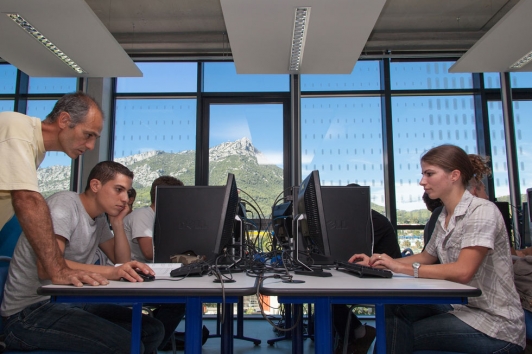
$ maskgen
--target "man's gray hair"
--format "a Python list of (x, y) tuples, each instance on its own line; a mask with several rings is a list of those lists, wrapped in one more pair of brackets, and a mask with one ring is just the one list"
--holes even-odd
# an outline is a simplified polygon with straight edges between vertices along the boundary
[(62, 112), (67, 112), (71, 118), (71, 123), (69, 127), (72, 128), (78, 124), (84, 122), (91, 107), (99, 110), (103, 118), (103, 113), (101, 108), (97, 102), (90, 96), (82, 92), (75, 92), (77, 93), (66, 94), (57, 101), (52, 111), (46, 116), (46, 121), (54, 123)]

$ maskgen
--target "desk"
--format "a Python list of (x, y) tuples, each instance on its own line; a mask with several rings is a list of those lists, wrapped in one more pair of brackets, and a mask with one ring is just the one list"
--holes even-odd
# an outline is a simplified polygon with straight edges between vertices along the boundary
[[(315, 354), (331, 353), (333, 348), (332, 338), (333, 334), (331, 304), (376, 304), (377, 353), (382, 354), (386, 352), (384, 304), (435, 304), (442, 303), (467, 304), (467, 297), (479, 296), (481, 291), (473, 287), (448, 281), (416, 278), (395, 273), (393, 278), (388, 279), (380, 278), (361, 278), (339, 271), (331, 270), (333, 277), (294, 276), (294, 280), (304, 280), (306, 283), (284, 283), (279, 279), (268, 278), (261, 284), (260, 293), (264, 295), (277, 296), (280, 303), (291, 303), (295, 304), (314, 303), (315, 307), (314, 315), (315, 331)], [(293, 353), (302, 353), (302, 334), (295, 330), (293, 342)]]
[(52, 296), (52, 301), (68, 303), (118, 303), (133, 306), (131, 348), (131, 353), (138, 354), (140, 350), (141, 313), (143, 303), (186, 303), (186, 318), (185, 347), (186, 353), (201, 353), (202, 343), (202, 303), (224, 303), (228, 304), (223, 308), (224, 314), (224, 324), (222, 331), (221, 352), (226, 353), (232, 353), (233, 349), (233, 308), (232, 304), (237, 303), (240, 296), (256, 294), (256, 278), (250, 277), (243, 273), (233, 274), (234, 283), (224, 283), (224, 295), (220, 283), (213, 283), (215, 276), (190, 277), (176, 282), (176, 278), (164, 277), (158, 277), (154, 282), (133, 283), (122, 281), (111, 281), (109, 285), (96, 287), (84, 286), (79, 288), (63, 285), (49, 285), (38, 288), (38, 294)]

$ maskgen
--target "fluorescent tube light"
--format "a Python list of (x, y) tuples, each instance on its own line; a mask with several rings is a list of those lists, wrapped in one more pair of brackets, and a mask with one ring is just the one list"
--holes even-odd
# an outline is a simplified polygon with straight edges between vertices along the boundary
[(295, 10), (295, 14), (293, 32), (291, 46), (290, 58), (289, 71), (299, 71), (302, 61), (305, 42), (308, 26), (311, 7), (297, 7)]
[(521, 68), (527, 64), (531, 61), (532, 61), (532, 51), (531, 51), (521, 58), (516, 62), (510, 66), (510, 69), (517, 69)]
[(16, 13), (7, 13), (6, 15), (10, 18), (19, 26), (30, 35), (44, 46), (64, 63), (67, 65), (79, 74), (87, 74), (87, 72), (85, 71), (62, 51), (26, 20), (23, 17)]

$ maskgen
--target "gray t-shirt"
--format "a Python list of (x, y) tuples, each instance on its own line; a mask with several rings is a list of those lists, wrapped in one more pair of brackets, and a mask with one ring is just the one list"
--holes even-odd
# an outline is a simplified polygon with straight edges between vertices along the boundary
[[(94, 220), (87, 213), (77, 193), (65, 191), (54, 194), (46, 200), (50, 209), (55, 233), (67, 239), (64, 255), (65, 259), (86, 264), (90, 264), (99, 245), (114, 237), (103, 213)], [(10, 316), (19, 312), (28, 306), (40, 301), (46, 300), (50, 297), (37, 295), (36, 291), (40, 286), (50, 284), (50, 280), (42, 280), (38, 279), (36, 256), (24, 233), (22, 233), (17, 243), (10, 265), (8, 278), (6, 283), (4, 297), (0, 310), (1, 316)]]
[(153, 238), (153, 233), (155, 217), (155, 213), (150, 206), (134, 209), (133, 212), (127, 215), (124, 219), (124, 229), (130, 245), (131, 251), (131, 259), (134, 260), (146, 263), (150, 263), (153, 261), (145, 259), (138, 242), (138, 237), (146, 237)]

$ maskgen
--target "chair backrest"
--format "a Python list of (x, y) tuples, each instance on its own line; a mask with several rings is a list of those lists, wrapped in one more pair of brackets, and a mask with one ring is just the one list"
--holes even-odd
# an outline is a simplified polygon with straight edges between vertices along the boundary
[[(4, 288), (7, 278), (11, 257), (4, 256), (0, 256), (0, 303), (2, 302), (4, 294)], [(3, 331), (3, 325), (1, 317), (0, 318), (0, 333), (4, 332)]]
[(14, 249), (22, 231), (21, 227), (15, 214), (3, 227), (0, 231), (0, 255), (12, 257), (13, 255)]

